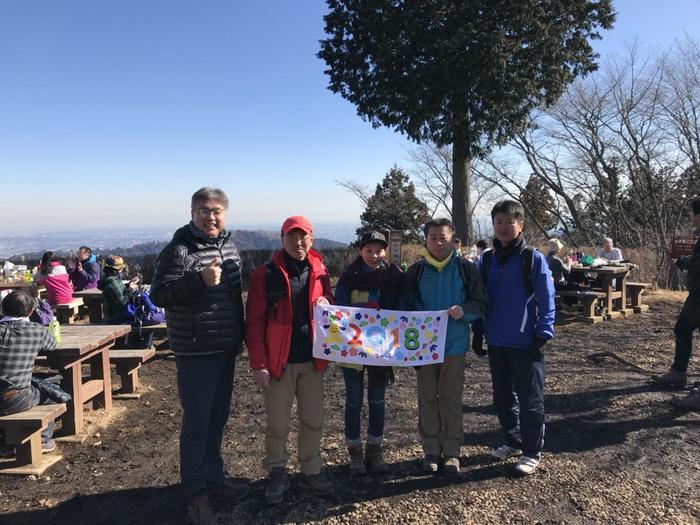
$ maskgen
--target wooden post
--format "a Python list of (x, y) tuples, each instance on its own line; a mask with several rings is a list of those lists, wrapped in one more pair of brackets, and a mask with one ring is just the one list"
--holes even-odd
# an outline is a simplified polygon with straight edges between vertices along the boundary
[(387, 258), (389, 262), (400, 266), (402, 261), (401, 254), (402, 241), (403, 235), (400, 230), (390, 230), (388, 233), (388, 249)]

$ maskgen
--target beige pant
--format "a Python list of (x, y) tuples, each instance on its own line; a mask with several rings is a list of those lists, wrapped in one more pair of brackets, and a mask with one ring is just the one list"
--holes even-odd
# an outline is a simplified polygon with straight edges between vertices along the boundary
[(271, 379), (270, 385), (265, 392), (265, 404), (267, 419), (267, 426), (265, 438), (265, 456), (262, 466), (269, 471), (277, 467), (286, 467), (289, 456), (287, 445), (292, 404), (296, 396), (299, 422), (298, 445), (298, 453), (303, 473), (309, 475), (317, 474), (321, 471), (322, 465), (320, 446), (324, 414), (323, 397), (323, 373), (315, 370), (313, 362), (297, 364), (287, 364), (282, 378), (278, 380)]
[(464, 439), (462, 397), (464, 385), (465, 355), (445, 356), (445, 363), (418, 367), (417, 372), (418, 394), (418, 428), (422, 443), (424, 454), (429, 455), (449, 457), (459, 457), (460, 449)]

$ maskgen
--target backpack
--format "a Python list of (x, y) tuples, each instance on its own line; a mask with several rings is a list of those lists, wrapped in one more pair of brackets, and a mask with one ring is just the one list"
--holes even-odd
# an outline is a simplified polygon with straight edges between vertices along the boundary
[[(527, 297), (529, 297), (534, 293), (535, 287), (532, 277), (532, 270), (534, 255), (534, 247), (527, 246), (522, 250), (520, 259), (521, 263), (521, 273), (526, 292)], [(491, 262), (494, 256), (494, 251), (491, 249), (482, 253), (481, 272), (481, 276), (485, 286), (487, 285)]]
[(150, 326), (159, 324), (165, 322), (165, 317), (163, 309), (157, 307), (151, 302), (148, 292), (140, 291), (133, 294), (129, 301), (125, 306), (125, 320), (134, 326)]

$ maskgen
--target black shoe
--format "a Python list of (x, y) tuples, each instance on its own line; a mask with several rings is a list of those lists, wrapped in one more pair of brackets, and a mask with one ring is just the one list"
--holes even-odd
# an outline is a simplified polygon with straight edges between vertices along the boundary
[(250, 493), (250, 488), (248, 483), (234, 481), (226, 478), (222, 484), (209, 488), (208, 492), (211, 500), (216, 502), (229, 501), (237, 501), (247, 497)]
[(212, 508), (207, 494), (203, 491), (196, 494), (187, 501), (187, 514), (190, 525), (217, 525), (217, 518)]
[(307, 475), (303, 474), (301, 480), (301, 487), (310, 488), (317, 496), (326, 496), (332, 493), (334, 490), (333, 484), (323, 471), (313, 475)]
[(265, 499), (268, 504), (273, 505), (279, 504), (283, 500), (285, 492), (286, 492), (289, 486), (289, 480), (286, 468), (282, 467), (275, 467), (270, 473), (268, 477), (268, 483), (265, 492)]

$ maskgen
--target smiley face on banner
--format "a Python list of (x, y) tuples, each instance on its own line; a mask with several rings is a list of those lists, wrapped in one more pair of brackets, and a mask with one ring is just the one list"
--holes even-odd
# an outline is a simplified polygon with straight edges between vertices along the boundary
[(444, 361), (445, 338), (448, 319), (447, 311), (420, 311), (410, 312), (349, 307), (330, 305), (319, 305), (314, 308), (314, 334), (313, 355), (318, 358), (345, 363), (388, 366), (415, 366), (440, 363)]

